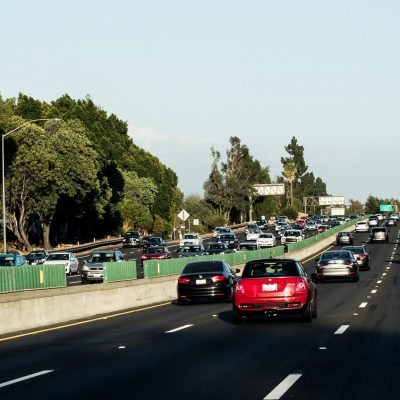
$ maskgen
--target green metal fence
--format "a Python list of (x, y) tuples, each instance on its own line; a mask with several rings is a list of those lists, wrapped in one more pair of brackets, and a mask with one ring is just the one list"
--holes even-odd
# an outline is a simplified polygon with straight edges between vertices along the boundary
[(103, 274), (103, 281), (106, 283), (127, 280), (132, 280), (137, 279), (137, 274), (136, 261), (125, 261), (123, 262), (108, 262), (104, 263)]
[(263, 249), (252, 251), (237, 252), (224, 254), (192, 257), (184, 257), (175, 259), (161, 260), (149, 260), (144, 262), (144, 277), (148, 278), (160, 276), (180, 274), (184, 268), (186, 264), (192, 261), (205, 260), (226, 260), (231, 266), (243, 264), (250, 260), (262, 258), (276, 257), (284, 254), (284, 245), (271, 248)]
[(0, 293), (4, 293), (27, 290), (42, 289), (61, 287), (65, 287), (67, 283), (65, 271), (65, 267), (63, 264), (51, 265), (43, 265), (40, 264), (36, 265), (32, 265), (12, 267), (0, 267)]

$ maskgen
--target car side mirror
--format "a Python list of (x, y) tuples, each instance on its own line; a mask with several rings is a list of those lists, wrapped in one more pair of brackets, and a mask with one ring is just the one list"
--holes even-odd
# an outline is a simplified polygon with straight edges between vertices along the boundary
[(242, 271), (239, 269), (235, 269), (235, 273), (239, 273)]

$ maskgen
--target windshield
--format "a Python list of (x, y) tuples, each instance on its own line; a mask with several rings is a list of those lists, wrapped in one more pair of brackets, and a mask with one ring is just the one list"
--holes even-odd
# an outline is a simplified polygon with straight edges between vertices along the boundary
[(356, 254), (360, 254), (364, 253), (364, 248), (362, 247), (347, 247), (342, 250), (346, 250)]
[(69, 260), (69, 255), (67, 254), (52, 254), (47, 257), (47, 261), (62, 261)]
[(5, 257), (0, 257), (0, 266), (13, 266), (14, 264), (14, 257), (7, 256)]
[(195, 247), (191, 246), (189, 247), (186, 246), (181, 249), (181, 252), (186, 253), (192, 253), (190, 252), (196, 253), (200, 252), (200, 248), (199, 247)]
[(215, 249), (223, 249), (226, 247), (222, 244), (212, 244), (211, 246), (210, 244), (208, 248), (212, 250)]
[(30, 253), (29, 256), (32, 257), (32, 256), (35, 257), (40, 257), (45, 256), (45, 253), (42, 251), (34, 251)]
[(161, 254), (165, 253), (165, 248), (161, 247), (151, 247), (146, 250), (146, 254)]
[(115, 261), (114, 254), (112, 253), (94, 253), (89, 260), (89, 262), (96, 263), (108, 262), (112, 262)]
[(232, 235), (220, 235), (220, 239), (223, 240), (233, 240), (236, 238)]
[(273, 238), (273, 235), (271, 234), (262, 234), (258, 237), (261, 238)]
[(239, 250), (256, 250), (257, 248), (258, 247), (254, 244), (240, 244), (239, 246)]
[(299, 276), (300, 274), (296, 261), (281, 261), (277, 262), (271, 261), (269, 262), (256, 262), (248, 264), (245, 267), (241, 278), (251, 278), (268, 277), (291, 276)]

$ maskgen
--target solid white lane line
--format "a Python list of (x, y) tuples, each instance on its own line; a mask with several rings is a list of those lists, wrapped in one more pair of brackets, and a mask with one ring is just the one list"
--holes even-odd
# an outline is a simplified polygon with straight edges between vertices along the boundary
[(286, 377), (283, 381), (264, 398), (264, 400), (279, 400), (290, 388), (302, 375), (303, 374), (297, 373), (293, 374), (291, 374)]
[(193, 324), (187, 324), (189, 325), (185, 325), (171, 330), (164, 332), (167, 333), (173, 333), (181, 330), (186, 329), (193, 326)]
[(349, 325), (344, 325), (340, 326), (334, 334), (336, 335), (340, 335), (344, 333), (349, 327)]
[(27, 380), (33, 378), (50, 373), (54, 371), (55, 370), (46, 370), (42, 371), (32, 374), (19, 378), (5, 382), (0, 384), (0, 388), (8, 386), (19, 382)]
[(371, 290), (372, 295), (373, 294), (377, 293), (377, 290), (375, 289), (373, 290)]
[(360, 304), (359, 308), (365, 308), (366, 307), (368, 303), (366, 302), (364, 302)]

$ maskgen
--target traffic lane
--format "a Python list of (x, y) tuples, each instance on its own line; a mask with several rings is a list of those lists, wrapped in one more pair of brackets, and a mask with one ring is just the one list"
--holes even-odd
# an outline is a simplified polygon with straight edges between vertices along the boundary
[(328, 342), (322, 344), (323, 350), (314, 353), (307, 364), (301, 367), (302, 375), (296, 386), (289, 390), (284, 398), (331, 399), (395, 399), (399, 397), (400, 383), (398, 377), (400, 370), (397, 364), (400, 354), (400, 326), (398, 322), (398, 311), (400, 307), (400, 292), (399, 288), (400, 274), (398, 267), (399, 250), (398, 245), (394, 247), (397, 261), (389, 261), (374, 283), (374, 287), (363, 300), (358, 307), (354, 308), (353, 313), (346, 323), (346, 330), (340, 335), (333, 336)]
[[(171, 306), (160, 310), (147, 312), (142, 315), (136, 314), (132, 320), (131, 316), (102, 321), (93, 326), (81, 326), (71, 335), (68, 330), (45, 334), (45, 339), (38, 337), (23, 339), (32, 342), (23, 347), (16, 345), (21, 340), (16, 341), (7, 355), (1, 348), (2, 365), (1, 376), (7, 381), (19, 376), (25, 376), (33, 371), (54, 370), (51, 374), (20, 384), (13, 385), (0, 392), (1, 397), (13, 399), (28, 395), (32, 398), (39, 396), (46, 398), (78, 396), (124, 398), (134, 397), (151, 399), (170, 397), (180, 399), (215, 398), (228, 397), (234, 399), (249, 398), (262, 399), (269, 388), (273, 387), (290, 366), (294, 357), (308, 357), (311, 336), (315, 340), (326, 340), (333, 329), (317, 323), (305, 324), (293, 319), (271, 321), (267, 323), (258, 321), (239, 327), (231, 323), (229, 305), (215, 304), (202, 304), (186, 307)], [(21, 360), (30, 361), (32, 352), (37, 352), (40, 347), (49, 359), (40, 363), (36, 360), (28, 369), (16, 369), (13, 374), (4, 374), (4, 365), (12, 355), (20, 353)], [(189, 325), (186, 329), (173, 330)], [(273, 370), (267, 365), (274, 365)]]
[[(348, 316), (347, 310), (350, 306), (353, 309), (359, 305), (359, 297), (365, 298), (370, 292), (391, 259), (395, 246), (397, 247), (397, 238), (399, 231), (397, 227), (390, 232), (390, 243), (385, 243), (373, 244), (369, 243), (369, 233), (363, 233), (355, 234), (354, 245), (364, 245), (367, 251), (371, 251), (370, 266), (370, 270), (366, 271), (360, 271), (360, 280), (357, 282), (335, 280), (317, 284), (318, 296), (319, 300), (324, 299), (324, 302), (318, 301), (319, 314), (325, 318), (345, 321)], [(316, 257), (312, 257), (312, 259), (304, 263), (306, 269), (309, 276), (315, 271)], [(332, 249), (340, 249), (344, 246), (333, 246)]]
[[(54, 342), (53, 349), (61, 348), (62, 354), (57, 354), (56, 360), (62, 360), (63, 353), (67, 359), (73, 354), (83, 353), (83, 359), (74, 359), (70, 367), (78, 372), (67, 378), (64, 374), (71, 374), (68, 363), (57, 366), (57, 373), (61, 374), (54, 387), (61, 385), (64, 379), (82, 380), (83, 375), (91, 378), (87, 382), (109, 381), (109, 377), (101, 374), (118, 367), (113, 364), (118, 361), (111, 350), (129, 343), (124, 350), (132, 349), (126, 362), (129, 366), (136, 365), (149, 365), (138, 369), (128, 368), (122, 375), (141, 377), (135, 384), (135, 393), (141, 393), (149, 398), (157, 398), (157, 393), (147, 389), (153, 384), (144, 377), (165, 376), (160, 388), (166, 393), (176, 394), (176, 387), (180, 388), (187, 378), (190, 382), (193, 374), (199, 373), (193, 363), (205, 366), (227, 363), (235, 367), (226, 370), (227, 376), (234, 376), (228, 386), (235, 387), (239, 373), (242, 378), (243, 365), (251, 366), (251, 376), (243, 375), (243, 390), (231, 394), (231, 398), (239, 398), (254, 392), (254, 398), (259, 398), (263, 387), (274, 388), (272, 380), (276, 383), (292, 369), (293, 359), (292, 355), (307, 360), (310, 351), (314, 351), (315, 341), (325, 343), (334, 330), (343, 323), (341, 315), (335, 317), (335, 309), (331, 312), (334, 316), (321, 314), (319, 319), (310, 324), (303, 324), (293, 320), (286, 321), (276, 320), (268, 322), (257, 320), (242, 327), (236, 327), (231, 324), (230, 305), (218, 304), (208, 304), (195, 306), (181, 307), (169, 306), (161, 310), (145, 312), (101, 321), (89, 326), (70, 328), (64, 331), (44, 335), (67, 335)], [(169, 351), (165, 352), (165, 344), (161, 338), (161, 348), (158, 347), (159, 338), (165, 335), (166, 330), (188, 326), (187, 328), (174, 332), (179, 339), (175, 345), (168, 343)], [(338, 284), (333, 292), (327, 292), (326, 296), (319, 296), (320, 305), (324, 305), (330, 296), (344, 297), (343, 288), (349, 288), (353, 284), (342, 285)], [(183, 376), (176, 376), (176, 370), (170, 368), (172, 376), (165, 372), (165, 366), (174, 359), (174, 365), (182, 365), (193, 373)], [(275, 368), (268, 382), (264, 375), (271, 373), (265, 370), (265, 359), (259, 355), (264, 353), (273, 366), (281, 364), (282, 368)], [(183, 387), (181, 392), (193, 399), (198, 395), (197, 389)], [(119, 373), (110, 383), (120, 386), (124, 384)], [(55, 368), (47, 363), (31, 369), (27, 373), (43, 368)], [(206, 349), (219, 349), (208, 359)], [(75, 353), (70, 348), (63, 352), (66, 345), (77, 345)], [(360, 294), (354, 290), (346, 294), (352, 298)], [(70, 329), (77, 330), (75, 337), (68, 337)], [(54, 375), (37, 378), (41, 380), (54, 379)], [(155, 348), (154, 358), (145, 358)], [(88, 392), (93, 393), (93, 385), (86, 385)], [(53, 342), (46, 337), (43, 347)], [(182, 351), (182, 339), (189, 340)], [(209, 337), (202, 345), (198, 346), (204, 336)], [(99, 395), (107, 390), (100, 385)], [(79, 394), (85, 393), (85, 388), (79, 387)], [(26, 359), (26, 351), (23, 351), (21, 361)], [(313, 337), (312, 348), (307, 340)], [(304, 348), (304, 353), (297, 348), (297, 344)], [(212, 380), (214, 376), (206, 375), (205, 379)], [(225, 343), (229, 344), (228, 351), (219, 351), (226, 349)], [(195, 329), (201, 329), (197, 338)], [(164, 319), (160, 317), (159, 312), (164, 313)], [(241, 362), (236, 364), (236, 358), (240, 358)], [(54, 359), (50, 350), (50, 361)], [(213, 396), (212, 389), (207, 395)], [(260, 382), (260, 387), (252, 381)], [(7, 359), (1, 353), (2, 360)], [(262, 358), (261, 365), (256, 364)], [(351, 302), (344, 301), (345, 306)], [(347, 314), (352, 310), (349, 306)], [(41, 347), (36, 344), (33, 348)], [(11, 353), (16, 354), (15, 348)]]

